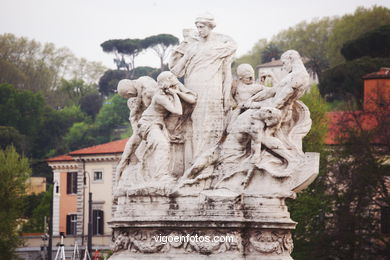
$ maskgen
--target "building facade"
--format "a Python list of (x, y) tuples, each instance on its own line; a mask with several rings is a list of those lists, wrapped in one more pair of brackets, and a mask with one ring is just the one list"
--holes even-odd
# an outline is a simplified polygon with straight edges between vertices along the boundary
[(116, 167), (125, 146), (127, 139), (121, 140), (86, 148), (71, 152), (67, 154), (51, 158), (46, 161), (53, 170), (54, 193), (53, 196), (53, 236), (59, 236), (62, 232), (68, 237), (73, 237), (79, 241), (78, 244), (86, 244), (86, 239), (88, 232), (88, 218), (89, 220), (88, 207), (89, 193), (92, 193), (92, 221), (93, 241), (94, 245), (106, 246), (110, 244), (111, 231), (107, 223), (111, 219), (113, 211), (112, 196), (115, 183), (115, 173)]

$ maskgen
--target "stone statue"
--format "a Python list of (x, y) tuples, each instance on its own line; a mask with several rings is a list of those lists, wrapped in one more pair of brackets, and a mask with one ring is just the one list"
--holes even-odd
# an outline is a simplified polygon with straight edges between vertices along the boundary
[(133, 130), (133, 135), (129, 139), (126, 144), (125, 148), (120, 161), (116, 169), (116, 180), (118, 184), (120, 179), (120, 178), (125, 167), (129, 164), (131, 160), (135, 161), (137, 158), (131, 158), (132, 154), (130, 152), (135, 150), (139, 144), (141, 140), (138, 134), (138, 128), (137, 123), (141, 117), (142, 114), (145, 110), (150, 104), (153, 96), (157, 89), (157, 82), (152, 78), (147, 76), (143, 76), (136, 80), (132, 80), (124, 79), (119, 81), (117, 89), (119, 95), (123, 97), (128, 99), (127, 105), (130, 111), (129, 119)]
[[(215, 25), (214, 18), (208, 14), (196, 18), (197, 31), (188, 29), (183, 31), (184, 39), (172, 54), (169, 71), (162, 72), (155, 81), (147, 76), (134, 80), (121, 80), (118, 85), (118, 93), (128, 99), (133, 135), (128, 141), (116, 172), (118, 184), (114, 191), (115, 209), (111, 224), (113, 228), (113, 255), (109, 260), (136, 259), (248, 259), (277, 259), (290, 260), (293, 247), (291, 232), (297, 223), (291, 220), (285, 202), (285, 198), (294, 198), (296, 193), (307, 187), (317, 176), (319, 168), (319, 155), (315, 153), (303, 153), (302, 140), (311, 128), (310, 111), (299, 99), (309, 88), (309, 76), (297, 51), (289, 50), (282, 54), (283, 68), (287, 73), (285, 77), (271, 86), (255, 83), (254, 69), (248, 64), (242, 64), (237, 67), (237, 84), (232, 84), (231, 60), (236, 48), (234, 41), (227, 36), (211, 32)], [(219, 241), (181, 240), (187, 237), (199, 235), (213, 237), (219, 235), (234, 237), (234, 241)], [(154, 238), (169, 235), (181, 238), (162, 243)], [(184, 85), (176, 78), (184, 76)]]
[(290, 175), (304, 158), (304, 154), (302, 150), (302, 139), (309, 131), (311, 127), (310, 113), (308, 109), (302, 102), (297, 100), (309, 89), (309, 75), (305, 68), (299, 53), (293, 50), (289, 50), (282, 54), (281, 59), (283, 63), (283, 67), (289, 74), (273, 87), (267, 88), (250, 98), (244, 106), (248, 108), (273, 107), (282, 110), (281, 123), (274, 135), (280, 140), (279, 144), (272, 145), (271, 151), (279, 155), (281, 160), (275, 161), (275, 156), (268, 152), (264, 152), (261, 163), (259, 162), (258, 167), (266, 170), (272, 174), (281, 177)]
[[(143, 105), (148, 105), (143, 111), (141, 116), (136, 112), (129, 117), (135, 126), (136, 125), (133, 137), (129, 139), (125, 149), (124, 155), (121, 160), (119, 169), (128, 166), (126, 170), (127, 175), (125, 180), (120, 185), (122, 189), (132, 187), (132, 189), (143, 187), (160, 187), (169, 186), (173, 181), (171, 162), (173, 154), (171, 152), (171, 136), (167, 127), (167, 119), (171, 116), (177, 115), (181, 116), (183, 113), (182, 101), (192, 104), (196, 103), (196, 94), (185, 88), (171, 72), (165, 71), (160, 74), (157, 79), (157, 86), (154, 92), (146, 92), (144, 96), (136, 96), (140, 101), (135, 103), (139, 106), (132, 109), (135, 111), (141, 111)], [(118, 92), (124, 95), (123, 93), (134, 93), (136, 88), (137, 84), (132, 85), (127, 81), (119, 83)], [(151, 100), (147, 93), (153, 93)], [(119, 196), (123, 190), (116, 194)], [(143, 93), (140, 90), (136, 93)], [(135, 156), (135, 160), (130, 159)]]
[[(230, 120), (226, 139), (215, 147), (203, 153), (185, 173), (181, 181), (181, 185), (195, 183), (200, 179), (213, 178), (217, 180), (218, 185), (210, 185), (216, 189), (222, 181), (227, 180), (238, 173), (245, 173), (241, 184), (247, 187), (255, 169), (262, 170), (277, 178), (288, 177), (304, 162), (304, 154), (302, 150), (301, 141), (310, 129), (311, 122), (307, 107), (301, 102), (297, 101), (309, 87), (309, 76), (298, 53), (291, 50), (284, 53), (281, 58), (284, 63), (284, 69), (290, 73), (278, 84), (272, 88), (246, 84), (242, 81), (238, 84), (235, 96), (241, 107), (248, 108), (243, 113), (241, 108)], [(249, 72), (247, 78), (251, 78), (251, 67), (246, 65), (237, 68), (238, 75), (245, 75), (245, 71)], [(202, 174), (191, 181), (185, 179), (195, 176), (213, 164), (214, 169)], [(241, 190), (236, 181), (231, 184), (224, 185), (236, 191)], [(244, 76), (239, 76), (240, 81), (245, 80)], [(252, 83), (248, 79), (245, 83)]]
[(249, 64), (240, 64), (237, 68), (237, 72), (238, 82), (232, 86), (232, 93), (235, 104), (231, 112), (230, 110), (226, 117), (227, 125), (228, 130), (237, 117), (242, 111), (244, 105), (249, 99), (262, 90), (263, 90), (264, 86), (254, 83), (255, 79), (255, 73), (252, 66)]
[(220, 139), (224, 130), (224, 119), (225, 111), (229, 110), (230, 106), (232, 78), (231, 71), (231, 62), (236, 49), (236, 44), (231, 38), (225, 35), (215, 33), (211, 32), (216, 25), (214, 19), (211, 15), (207, 14), (196, 18), (195, 22), (197, 29), (197, 33), (186, 30), (184, 32), (185, 39), (173, 52), (170, 62), (170, 70), (178, 77), (184, 76), (184, 86), (198, 94), (198, 99), (191, 116), (192, 122), (192, 149), (193, 153), (189, 160), (196, 157), (202, 152), (214, 146)]

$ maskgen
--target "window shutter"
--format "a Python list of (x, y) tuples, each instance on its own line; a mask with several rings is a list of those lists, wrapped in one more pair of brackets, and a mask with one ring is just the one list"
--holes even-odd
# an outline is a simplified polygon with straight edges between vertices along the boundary
[(66, 218), (66, 234), (71, 234), (71, 215), (67, 215)]
[(77, 172), (74, 172), (73, 175), (73, 191), (72, 189), (73, 193), (77, 193)]
[(99, 213), (100, 217), (99, 222), (99, 234), (103, 235), (104, 233), (104, 211), (100, 210)]
[(70, 194), (71, 192), (71, 187), (72, 177), (72, 173), (68, 172), (67, 175), (67, 194)]

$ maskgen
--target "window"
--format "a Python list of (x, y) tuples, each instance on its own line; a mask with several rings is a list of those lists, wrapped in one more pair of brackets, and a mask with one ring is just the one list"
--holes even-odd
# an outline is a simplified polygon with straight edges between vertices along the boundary
[(93, 235), (103, 235), (104, 233), (104, 212), (101, 210), (93, 210)]
[(390, 234), (390, 207), (382, 207), (381, 210), (381, 232), (384, 234)]
[(68, 172), (67, 175), (67, 194), (76, 194), (77, 192), (77, 172)]
[(102, 178), (103, 172), (101, 171), (94, 171), (94, 181), (102, 181), (103, 177)]
[(66, 222), (66, 234), (69, 235), (76, 235), (77, 233), (77, 215), (75, 214), (69, 214), (71, 215), (67, 215)]

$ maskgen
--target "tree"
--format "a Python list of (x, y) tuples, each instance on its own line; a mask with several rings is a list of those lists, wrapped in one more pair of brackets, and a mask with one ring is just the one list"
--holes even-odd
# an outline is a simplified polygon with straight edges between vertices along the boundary
[(103, 137), (99, 137), (97, 133), (97, 131), (93, 124), (90, 124), (86, 122), (75, 122), (69, 129), (67, 133), (64, 137), (64, 140), (67, 146), (67, 147), (70, 151), (90, 146), (95, 145), (101, 143), (98, 141), (102, 140), (106, 140), (109, 138)]
[(107, 70), (100, 79), (99, 82), (99, 91), (102, 95), (107, 96), (116, 92), (118, 82), (122, 79), (129, 79), (131, 74), (127, 71), (119, 70)]
[(390, 154), (389, 130), (390, 120), (388, 108), (388, 99), (386, 104), (373, 111), (360, 111), (344, 112), (337, 123), (338, 129), (338, 140), (340, 144), (337, 148), (333, 149), (331, 160), (331, 174), (329, 192), (332, 196), (331, 202), (334, 207), (331, 213), (331, 224), (327, 230), (331, 242), (328, 246), (329, 254), (342, 259), (388, 259), (390, 251), (387, 235), (380, 230), (381, 225), (381, 209), (390, 207), (390, 194), (386, 183), (389, 177), (390, 168), (387, 160)]
[(338, 65), (324, 72), (321, 79), (319, 86), (322, 95), (326, 97), (328, 101), (343, 100), (348, 100), (353, 99), (360, 104), (363, 99), (363, 83), (362, 76), (369, 73), (377, 71), (382, 67), (388, 66), (390, 63), (390, 58), (374, 58), (364, 57)]
[(92, 92), (80, 98), (79, 103), (81, 111), (88, 115), (89, 116), (93, 119), (95, 119), (95, 117), (99, 111), (102, 106), (103, 101), (103, 97), (98, 93), (96, 92)]
[(35, 233), (40, 233), (44, 232), (44, 218), (50, 216), (50, 204), (52, 197), (52, 188), (49, 186), (46, 192), (43, 192), (39, 194), (33, 194), (24, 196), (24, 207), (23, 218), (28, 220), (22, 226), (22, 232)]
[(49, 186), (48, 190), (38, 195), (29, 196), (27, 200), (30, 204), (33, 200), (35, 208), (30, 205), (28, 209), (31, 212), (25, 212), (29, 214), (27, 222), (23, 224), (22, 229), (23, 232), (37, 233), (40, 232), (47, 232), (44, 230), (45, 224), (44, 220), (50, 216), (50, 203), (52, 199), (52, 188)]
[(65, 100), (68, 100), (67, 105), (69, 105), (78, 104), (81, 98), (84, 96), (97, 90), (95, 86), (86, 84), (82, 79), (72, 78), (74, 79), (69, 80), (61, 79), (61, 83), (59, 88), (58, 91), (60, 92), (66, 97)]
[(368, 32), (361, 35), (356, 39), (344, 43), (341, 49), (341, 53), (347, 61), (353, 60), (364, 56), (375, 57), (384, 57), (390, 58), (390, 25), (385, 25)]
[(23, 200), (23, 196), (25, 192), (25, 183), (30, 174), (31, 170), (30, 170), (27, 158), (19, 156), (19, 155), (12, 146), (0, 151), (0, 208), (2, 209), (0, 212), (0, 250), (2, 259), (8, 259), (10, 260), (14, 258), (14, 250), (21, 244), (17, 228), (20, 223), (20, 218), (23, 212), (22, 208)]
[(232, 66), (233, 66), (233, 71), (235, 72), (238, 65), (246, 63), (249, 64), (254, 68), (261, 63), (261, 55), (268, 44), (268, 43), (267, 39), (260, 39), (254, 46), (251, 50), (251, 51), (246, 54), (235, 60)]
[(280, 59), (280, 55), (282, 54), (282, 51), (278, 46), (271, 42), (271, 43), (266, 46), (261, 55), (261, 57), (262, 63), (266, 63), (272, 61), (273, 59), (278, 60), (276, 59)]
[(162, 70), (146, 66), (140, 66), (135, 68), (130, 71), (120, 70), (107, 70), (104, 74), (99, 81), (99, 91), (102, 95), (107, 96), (111, 95), (116, 93), (117, 89), (117, 85), (120, 80), (125, 79), (136, 79), (142, 76), (150, 76), (156, 80), (157, 77)]
[(135, 57), (144, 49), (141, 43), (141, 39), (131, 39), (127, 38), (129, 39), (114, 39), (103, 42), (100, 46), (101, 46), (104, 52), (110, 53), (114, 53), (117, 59), (119, 60), (119, 54), (125, 55), (129, 56), (130, 60), (129, 64), (130, 66), (130, 70), (134, 69), (135, 67)]
[(34, 158), (40, 158), (53, 156), (60, 153), (61, 154), (65, 153), (69, 151), (63, 139), (69, 128), (76, 122), (89, 121), (90, 119), (81, 111), (79, 106), (74, 105), (60, 110), (54, 110), (48, 107), (45, 112), (45, 118), (43, 122), (40, 130), (40, 134), (35, 137), (33, 144)]
[(361, 7), (357, 8), (354, 14), (345, 15), (335, 21), (334, 27), (329, 36), (327, 43), (327, 52), (329, 59), (330, 65), (331, 67), (335, 66), (344, 62), (345, 60), (341, 54), (340, 51), (344, 43), (357, 38), (364, 33), (372, 30), (380, 26), (390, 24), (390, 9), (385, 7), (375, 6), (371, 8), (367, 8)]
[(150, 48), (156, 53), (160, 60), (160, 69), (163, 70), (164, 66), (164, 62), (166, 59), (171, 47), (178, 44), (179, 42), (178, 38), (170, 34), (160, 34), (156, 35), (150, 36), (144, 39), (143, 39), (141, 43), (144, 49), (146, 49)]
[(117, 127), (125, 126), (129, 126), (129, 110), (127, 106), (127, 100), (123, 98), (118, 95), (114, 95), (114, 96), (106, 100), (103, 105), (96, 118), (95, 125), (97, 133), (96, 134), (102, 138), (101, 141), (103, 142), (110, 141), (113, 130)]
[(0, 84), (0, 125), (13, 127), (18, 130), (22, 134), (31, 137), (37, 135), (40, 130), (41, 123), (43, 122), (43, 119), (45, 104), (43, 97), (38, 93), (35, 94), (27, 90), (21, 90), (7, 84)]
[(330, 210), (329, 198), (326, 191), (328, 156), (324, 142), (328, 129), (326, 117), (326, 113), (328, 109), (328, 105), (320, 94), (317, 86), (313, 85), (309, 93), (302, 97), (302, 101), (307, 105), (310, 111), (312, 120), (312, 127), (309, 133), (303, 140), (303, 150), (306, 152), (320, 152), (320, 171), (319, 175), (316, 179), (308, 188), (297, 194), (296, 200), (288, 201), (288, 206), (291, 214), (291, 218), (298, 221), (298, 225), (294, 233), (294, 250), (292, 256), (296, 259), (321, 259), (326, 253), (326, 249), (324, 249), (324, 244), (326, 240), (326, 235), (325, 216)]
[(57, 48), (54, 44), (50, 43), (42, 44), (36, 41), (23, 37), (17, 37), (12, 34), (2, 34), (0, 37), (0, 83), (8, 83), (13, 85), (19, 89), (30, 90), (35, 93), (40, 91), (48, 104), (53, 107), (62, 106), (65, 102), (62, 93), (57, 91), (60, 85), (61, 79), (73, 79), (82, 80), (89, 85), (96, 84), (102, 73), (106, 69), (101, 63), (95, 62), (90, 62), (84, 59), (78, 59), (68, 48)]
[(7, 126), (0, 126), (0, 149), (4, 149), (8, 146), (14, 146), (17, 152), (21, 154), (28, 155), (29, 153), (29, 146), (27, 142), (27, 138), (26, 136), (21, 134), (18, 130), (13, 127)]
[(325, 17), (320, 19), (315, 19), (310, 22), (302, 22), (286, 30), (280, 32), (272, 38), (272, 42), (278, 46), (283, 50), (293, 49), (298, 51), (302, 57), (308, 58), (309, 62), (305, 64), (312, 72), (320, 76), (322, 71), (329, 67), (327, 48), (327, 43), (335, 22), (334, 18)]

